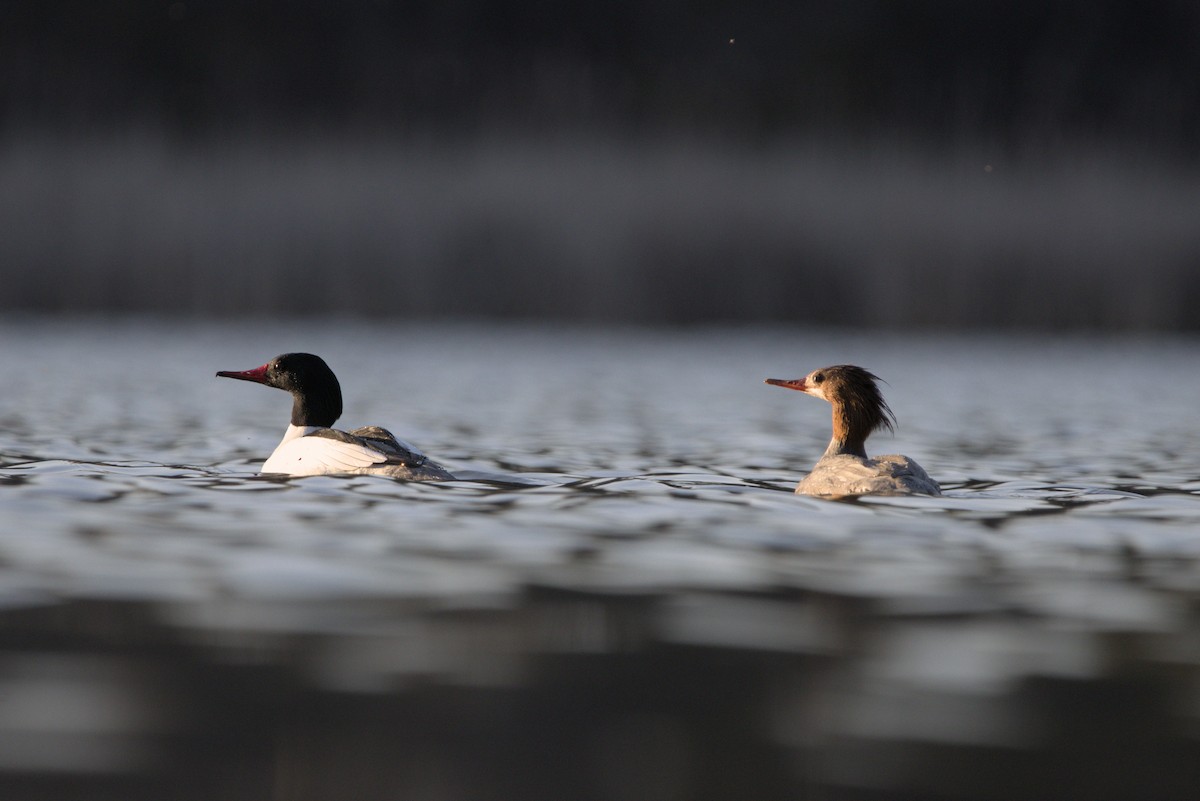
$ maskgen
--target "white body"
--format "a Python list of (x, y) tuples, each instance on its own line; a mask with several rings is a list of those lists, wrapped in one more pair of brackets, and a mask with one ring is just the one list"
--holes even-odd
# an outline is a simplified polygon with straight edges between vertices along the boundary
[(924, 494), (941, 495), (940, 487), (919, 464), (902, 455), (888, 455), (865, 458), (848, 454), (823, 456), (806, 477), (796, 487), (795, 493), (815, 496), (890, 495)]
[[(422, 471), (389, 463), (389, 454), (362, 444), (312, 435), (321, 428), (289, 425), (281, 442), (261, 468), (261, 472), (297, 476), (336, 474), (383, 474), (417, 478)], [(400, 445), (416, 456), (422, 456), (421, 451), (408, 443), (399, 440)]]

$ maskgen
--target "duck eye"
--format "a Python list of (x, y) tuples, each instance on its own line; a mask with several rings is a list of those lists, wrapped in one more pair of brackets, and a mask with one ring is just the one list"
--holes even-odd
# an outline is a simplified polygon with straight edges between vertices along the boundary
[(818, 384), (824, 381), (825, 377), (823, 373), (819, 372), (813, 375), (813, 382)]

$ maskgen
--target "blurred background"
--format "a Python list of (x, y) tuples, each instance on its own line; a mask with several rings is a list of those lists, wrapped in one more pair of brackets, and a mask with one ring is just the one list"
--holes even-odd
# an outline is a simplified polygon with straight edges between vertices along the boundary
[[(2, 801), (266, 801), (1013, 801), (1193, 801), (1200, 796), (1200, 425), (1200, 4), (1192, 0), (762, 0), (758, 3), (314, 0), (12, 0), (0, 4), (0, 774)], [(334, 477), (281, 481), (255, 475), (287, 420), (284, 394), (213, 379), (215, 370), (248, 368), (289, 349), (326, 356), (346, 388), (346, 427), (382, 423), (444, 461), (463, 480), (428, 484)], [(817, 502), (790, 492), (827, 443), (829, 409), (760, 383), (844, 360), (878, 369), (902, 426), (870, 447), (913, 454), (944, 485), (946, 498)]]
[(951, 0), (725, 3), (398, 2), (64, 1), (7, 3), (0, 11), (0, 259), (5, 278), (0, 311), (143, 312), (194, 315), (329, 313), (392, 318), (474, 317), (664, 323), (771, 321), (892, 327), (1195, 330), (1200, 320), (1200, 6), (1183, 0), (1063, 0), (965, 4)]

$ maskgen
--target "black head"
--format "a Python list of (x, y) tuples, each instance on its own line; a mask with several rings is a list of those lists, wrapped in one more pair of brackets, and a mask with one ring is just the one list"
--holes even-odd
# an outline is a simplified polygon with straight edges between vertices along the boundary
[(217, 377), (227, 377), (254, 382), (288, 391), (293, 395), (294, 401), (291, 421), (292, 425), (330, 427), (342, 413), (342, 399), (339, 382), (330, 368), (319, 356), (306, 353), (287, 353), (279, 356), (260, 367), (245, 371), (222, 371), (217, 373)]

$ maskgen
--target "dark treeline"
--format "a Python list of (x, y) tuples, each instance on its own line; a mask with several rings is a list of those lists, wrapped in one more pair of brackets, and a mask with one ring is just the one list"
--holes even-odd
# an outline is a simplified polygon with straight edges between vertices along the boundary
[(307, 142), (277, 138), (222, 147), (181, 147), (151, 136), (119, 141), (30, 141), (0, 149), (0, 182), (11, 202), (0, 204), (0, 267), (5, 272), (0, 311), (131, 312), (201, 315), (329, 313), (403, 319), (451, 316), (529, 318), (658, 324), (745, 321), (896, 327), (1200, 330), (1200, 195), (1195, 170), (1133, 169), (1108, 155), (1022, 167), (1001, 163), (990, 173), (981, 163), (797, 145), (751, 151), (670, 143), (636, 149), (622, 143), (496, 144), (458, 150), (319, 137)]
[(687, 3), (680, 0), (620, 0), (599, 4), (549, 0), (316, 2), (303, 0), (59, 0), (0, 4), (0, 311), (224, 314), (317, 312), (395, 317), (494, 316), (651, 323), (776, 320), (839, 325), (1199, 330), (1200, 315), (1200, 3), (1184, 0), (847, 0)]
[(1175, 157), (1193, 157), (1200, 132), (1200, 4), (1183, 0), (1067, 0), (966, 3), (956, 0), (778, 0), (697, 4), (674, 0), (563, 3), (558, 0), (440, 0), (428, 3), (205, 0), (201, 2), (60, 0), (3, 4), (0, 8), (0, 123), (8, 134), (31, 127), (73, 133), (148, 124), (185, 137), (226, 136), (245, 129), (308, 128), (472, 136), (504, 130), (604, 130), (636, 135), (683, 131), (758, 139), (784, 135), (896, 136), (931, 146), (973, 140), (1008, 149), (1116, 139)]

